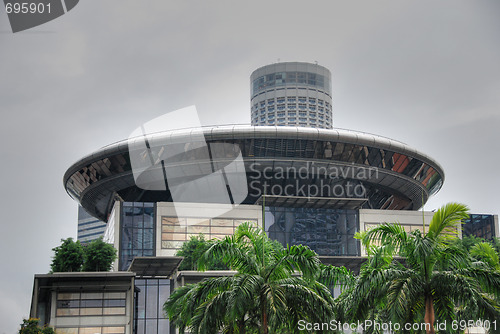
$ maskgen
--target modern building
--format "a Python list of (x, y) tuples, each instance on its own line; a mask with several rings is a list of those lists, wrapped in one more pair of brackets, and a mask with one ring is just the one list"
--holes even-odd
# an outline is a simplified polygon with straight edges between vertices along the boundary
[(106, 229), (106, 223), (96, 218), (89, 214), (79, 205), (78, 208), (78, 224), (77, 239), (82, 243), (87, 243), (104, 236), (104, 233)]
[[(106, 302), (106, 284), (94, 284), (90, 274), (36, 276), (31, 316), (39, 316), (62, 333), (86, 333), (87, 326), (94, 328), (92, 333), (111, 333), (103, 316), (86, 316), (82, 323), (70, 317), (82, 316), (88, 289), (102, 294), (98, 305), (119, 304), (121, 315), (130, 316), (130, 321), (119, 332), (148, 334), (163, 333), (170, 326), (160, 307), (176, 286), (198, 279), (196, 273), (177, 273), (176, 269), (181, 260), (174, 255), (184, 242), (202, 233), (209, 238), (221, 238), (232, 233), (242, 222), (251, 222), (264, 228), (269, 237), (284, 244), (305, 244), (317, 252), (324, 263), (343, 265), (356, 271), (364, 260), (365, 253), (353, 234), (386, 221), (399, 221), (408, 232), (429, 223), (433, 213), (417, 211), (444, 183), (444, 170), (435, 160), (401, 142), (377, 135), (333, 128), (330, 72), (320, 65), (303, 63), (282, 63), (262, 67), (251, 75), (252, 126), (214, 126), (158, 132), (128, 139), (107, 146), (79, 160), (68, 169), (64, 176), (64, 188), (95, 219), (108, 222), (104, 238), (118, 250), (118, 259), (107, 279), (120, 281), (122, 272), (133, 294), (120, 295), (119, 301)], [(464, 233), (499, 236), (497, 215), (472, 215), (470, 224), (465, 224)], [(79, 315), (58, 313), (58, 308), (77, 308), (77, 303), (63, 295), (78, 291)], [(73, 291), (61, 291), (62, 285)], [(103, 278), (96, 274), (95, 281)]]
[(333, 127), (332, 107), (331, 74), (328, 69), (317, 64), (294, 62), (272, 64), (261, 67), (253, 72), (250, 79), (251, 83), (251, 125), (257, 125), (311, 127), (329, 129)]
[(134, 305), (136, 290), (135, 274), (128, 272), (98, 273), (59, 273), (39, 275), (35, 275), (32, 303), (30, 315), (34, 315), (44, 324), (49, 324), (57, 329), (57, 333), (74, 334), (95, 333), (118, 334), (128, 334), (132, 333), (130, 324), (134, 322)]

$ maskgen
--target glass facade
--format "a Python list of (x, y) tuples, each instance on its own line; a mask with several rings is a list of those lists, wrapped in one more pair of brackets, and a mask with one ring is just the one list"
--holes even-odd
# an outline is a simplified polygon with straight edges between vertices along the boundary
[(293, 85), (304, 85), (316, 87), (330, 93), (331, 88), (329, 80), (322, 75), (308, 72), (278, 72), (261, 76), (253, 80), (252, 85), (252, 94), (254, 95), (260, 91), (278, 86)]
[(122, 202), (120, 223), (121, 222), (119, 250), (119, 270), (127, 270), (134, 257), (141, 256), (155, 256), (155, 207), (154, 203), (130, 202)]
[[(303, 97), (302, 100), (299, 96), (299, 103), (278, 104), (276, 109), (274, 106), (274, 101), (279, 102), (281, 98), (267, 99), (267, 109), (263, 106), (260, 110), (258, 107), (258, 101), (252, 101), (254, 104), (251, 114), (252, 125), (273, 125), (276, 117), (283, 117), (277, 120), (283, 124), (277, 124), (279, 125), (297, 126), (300, 125), (309, 127), (330, 128), (332, 127), (331, 117), (330, 116), (332, 111), (331, 106), (327, 103), (327, 108), (317, 108), (317, 104), (316, 99)], [(299, 118), (297, 123), (296, 114), (296, 110), (299, 110)], [(320, 98), (318, 101), (324, 102)]]
[(78, 227), (77, 240), (83, 243), (88, 243), (99, 238), (104, 236), (104, 233), (106, 229), (106, 223), (99, 220), (89, 214), (80, 206), (78, 206)]
[[(340, 162), (380, 169), (396, 173), (416, 181), (424, 187), (430, 196), (442, 188), (443, 176), (434, 166), (415, 157), (388, 149), (365, 145), (353, 144), (340, 141), (330, 140), (291, 138), (261, 138), (248, 136), (248, 138), (222, 139), (207, 139), (208, 146), (215, 144), (220, 148), (239, 146), (244, 160), (247, 164), (260, 159), (275, 161), (274, 165), (292, 166), (290, 159), (297, 160), (314, 161), (318, 163)], [(391, 184), (381, 187), (377, 185), (378, 180), (373, 179), (364, 186), (370, 190), (368, 194), (370, 205), (366, 208), (381, 209), (394, 208), (385, 206), (388, 201), (399, 201), (403, 203), (398, 208), (414, 209), (411, 202), (421, 200), (421, 193), (411, 198), (405, 198), (391, 190)], [(102, 163), (101, 159), (75, 172), (68, 180), (66, 185), (69, 192), (78, 198), (83, 191), (96, 182), (102, 181), (120, 174), (108, 173), (94, 167)], [(132, 188), (117, 189), (118, 194), (126, 200), (131, 198), (142, 197), (152, 202), (161, 201), (169, 201), (168, 192), (151, 192)], [(130, 177), (130, 163), (123, 163), (129, 160), (128, 153), (121, 153), (119, 157), (106, 158), (110, 163), (109, 170), (121, 170)], [(247, 168), (247, 175), (249, 183), (251, 182), (252, 171)], [(243, 204), (253, 204), (254, 198), (249, 198)], [(103, 196), (101, 201), (108, 201), (110, 197)], [(100, 204), (93, 207), (106, 207), (108, 204)], [(86, 177), (91, 169), (93, 178)], [(229, 143), (233, 146), (219, 145), (222, 143)], [(409, 182), (405, 181), (405, 187), (410, 186)]]
[(321, 256), (360, 256), (360, 246), (358, 241), (354, 239), (354, 235), (359, 229), (359, 216), (357, 210), (343, 210), (308, 208), (300, 208), (266, 207), (265, 228), (266, 232), (271, 239), (276, 240), (285, 245), (283, 246), (300, 244), (307, 245)]
[(495, 221), (493, 215), (471, 214), (469, 219), (465, 220), (463, 226), (463, 236), (473, 236), (489, 240), (499, 236), (495, 236)]
[(257, 220), (247, 219), (218, 218), (190, 217), (170, 217), (164, 216), (161, 221), (162, 233), (161, 241), (162, 240), (161, 249), (179, 249), (185, 241), (189, 241), (191, 236), (197, 236), (202, 233), (206, 239), (221, 239), (226, 236), (234, 234), (234, 229), (244, 222), (250, 222), (257, 223)]
[(134, 334), (155, 334), (175, 332), (176, 331), (170, 331), (170, 326), (169, 321), (163, 311), (163, 305), (170, 295), (171, 280), (167, 279), (136, 279), (135, 282), (136, 285)]
[(61, 328), (56, 328), (55, 331), (58, 334), (125, 334), (125, 326), (106, 326), (104, 327), (83, 327)]
[[(316, 128), (333, 128), (332, 111), (331, 75), (329, 70), (316, 64), (300, 63), (278, 63), (262, 67), (253, 72), (251, 76), (251, 125), (311, 127)], [(297, 110), (302, 111), (298, 120), (289, 112)], [(288, 112), (276, 121), (276, 111)]]
[(114, 315), (125, 315), (126, 307), (126, 293), (124, 292), (73, 292), (69, 293), (57, 293), (56, 317), (75, 316), (91, 316)]

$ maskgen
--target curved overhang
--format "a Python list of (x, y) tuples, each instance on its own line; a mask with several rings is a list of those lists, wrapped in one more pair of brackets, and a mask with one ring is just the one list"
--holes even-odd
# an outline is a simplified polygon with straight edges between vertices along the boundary
[[(203, 177), (205, 169), (224, 168), (236, 157), (235, 153), (223, 152), (214, 156), (216, 144), (224, 143), (237, 146), (242, 157), (249, 187), (260, 193), (249, 192), (243, 203), (255, 204), (263, 193), (265, 185), (282, 189), (300, 188), (303, 184), (320, 188), (347, 187), (350, 181), (354, 185), (360, 185), (367, 191), (361, 197), (366, 199), (363, 207), (381, 209), (398, 209), (417, 210), (434, 193), (440, 189), (444, 180), (444, 170), (435, 160), (403, 143), (388, 138), (350, 130), (259, 126), (216, 126), (162, 132), (146, 135), (150, 146), (159, 147), (167, 142), (185, 146), (196, 138), (203, 138), (212, 151), (212, 157), (177, 156), (162, 165), (165, 170), (182, 171), (182, 176), (176, 183)], [(125, 140), (107, 146), (83, 158), (71, 166), (64, 175), (64, 184), (66, 191), (94, 216), (106, 221), (115, 200), (156, 202), (173, 200), (168, 188), (162, 191), (142, 189), (138, 187), (132, 171), (129, 150), (129, 140)], [(304, 171), (301, 175), (290, 173), (284, 175), (285, 170)], [(311, 193), (287, 194), (311, 197)], [(326, 197), (346, 197), (329, 193)], [(358, 177), (367, 173), (373, 173), (368, 177)], [(252, 180), (257, 186), (250, 187)]]

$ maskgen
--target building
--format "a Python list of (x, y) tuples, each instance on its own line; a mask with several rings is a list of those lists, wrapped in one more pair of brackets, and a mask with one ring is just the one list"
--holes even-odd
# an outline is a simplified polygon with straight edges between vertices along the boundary
[[(248, 221), (264, 227), (270, 238), (285, 244), (305, 244), (317, 252), (324, 263), (343, 265), (356, 271), (364, 260), (364, 251), (358, 241), (353, 238), (355, 233), (386, 221), (400, 221), (408, 231), (422, 227), (422, 214), (427, 225), (433, 213), (416, 211), (444, 184), (444, 170), (435, 160), (401, 142), (372, 134), (332, 128), (330, 71), (318, 65), (302, 63), (284, 63), (265, 66), (255, 71), (251, 76), (252, 126), (222, 126), (202, 127), (144, 134), (109, 145), (79, 160), (68, 169), (64, 176), (64, 188), (90, 215), (107, 223), (104, 239), (118, 250), (118, 259), (107, 279), (121, 281), (120, 273), (128, 273), (126, 286), (134, 290), (132, 307), (127, 297), (111, 303), (126, 304), (125, 309), (120, 309), (121, 315), (131, 316), (129, 323), (120, 328), (120, 332), (148, 334), (162, 333), (170, 327), (161, 310), (162, 303), (176, 286), (198, 279), (196, 273), (175, 273), (181, 259), (174, 257), (178, 248), (191, 237), (203, 233), (209, 238), (221, 238), (232, 233), (239, 224)], [(38, 317), (42, 311), (44, 322), (56, 326), (60, 333), (85, 333), (84, 327), (92, 327), (94, 333), (111, 333), (107, 320), (100, 316), (86, 317), (79, 330), (70, 320), (60, 320), (56, 309), (74, 305), (71, 299), (59, 299), (59, 293), (73, 293), (90, 289), (102, 294), (102, 304), (106, 303), (105, 284), (93, 284), (102, 276), (89, 274), (36, 276), (31, 316)], [(499, 236), (497, 216), (472, 215), (470, 233)], [(79, 306), (87, 296), (81, 292)], [(62, 286), (68, 287), (67, 291), (59, 292)], [(292, 112), (299, 113), (294, 121)], [(74, 314), (59, 317), (78, 317)]]
[(82, 243), (87, 243), (104, 236), (104, 233), (106, 229), (106, 223), (96, 218), (89, 214), (79, 205), (78, 208), (78, 224), (77, 239)]
[(317, 64), (293, 62), (271, 64), (261, 67), (253, 72), (250, 79), (251, 83), (251, 125), (267, 125), (309, 127), (330, 129), (333, 127), (331, 81), (331, 74), (328, 69)]
[(36, 316), (43, 323), (49, 323), (56, 328), (58, 333), (72, 334), (95, 333), (118, 334), (131, 334), (131, 324), (134, 320), (134, 295), (136, 289), (135, 274), (128, 272), (99, 273), (59, 273), (40, 275), (35, 275), (31, 314)]

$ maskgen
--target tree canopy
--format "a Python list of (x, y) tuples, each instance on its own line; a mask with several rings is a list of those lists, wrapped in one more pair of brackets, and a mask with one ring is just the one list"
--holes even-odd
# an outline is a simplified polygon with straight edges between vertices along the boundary
[(109, 271), (111, 267), (117, 256), (117, 252), (115, 248), (111, 245), (103, 241), (102, 238), (100, 238), (93, 241), (84, 247), (83, 266), (81, 271)]
[(61, 245), (56, 247), (52, 249), (54, 252), (54, 256), (51, 265), (51, 272), (76, 272), (80, 271), (83, 263), (83, 247), (79, 241), (74, 241), (71, 237), (66, 239), (61, 239)]
[(232, 270), (238, 272), (233, 276), (210, 278), (196, 284), (189, 285), (176, 289), (165, 303), (164, 308), (171, 321), (182, 330), (187, 329), (193, 333), (215, 333), (219, 332), (234, 333), (293, 333), (298, 331), (297, 322), (301, 319), (316, 322), (333, 318), (333, 297), (328, 287), (320, 282), (320, 278), (334, 284), (337, 278), (348, 274), (345, 269), (322, 266), (316, 253), (306, 246), (296, 245), (285, 248), (277, 242), (269, 240), (265, 232), (251, 224), (245, 223), (238, 227), (234, 234), (216, 242), (205, 252), (198, 262), (198, 268), (204, 270), (212, 258), (218, 258)]
[(111, 269), (113, 262), (116, 258), (116, 250), (113, 246), (102, 241), (102, 238), (94, 240), (86, 245), (82, 245), (79, 241), (75, 241), (71, 238), (61, 240), (61, 245), (52, 249), (54, 252), (54, 256), (51, 265), (51, 272), (68, 272), (91, 271), (108, 271)]
[(31, 319), (23, 319), (23, 324), (22, 322), (21, 327), (18, 333), (21, 334), (55, 334), (55, 332), (52, 328), (47, 326), (41, 327), (39, 325), (39, 319), (29, 318)]
[[(179, 267), (179, 270), (198, 270), (198, 266), (197, 263), (204, 253), (210, 248), (214, 241), (206, 240), (203, 234), (196, 236), (191, 236), (189, 241), (183, 243), (182, 247), (177, 251), (176, 255), (184, 257), (184, 258)], [(228, 269), (226, 265), (219, 259), (213, 258), (207, 260), (210, 261), (206, 265), (207, 270), (226, 270)]]
[[(370, 257), (353, 285), (343, 293), (337, 302), (344, 318), (351, 320), (375, 319), (383, 322), (412, 323), (418, 322), (427, 324), (426, 333), (435, 333), (434, 326), (437, 320), (451, 325), (452, 321), (469, 320), (500, 320), (500, 273), (488, 262), (475, 260), (463, 247), (458, 247), (456, 242), (458, 225), (468, 217), (468, 209), (464, 204), (450, 203), (436, 211), (430, 223), (428, 231), (424, 233), (418, 230), (407, 233), (402, 226), (396, 223), (380, 225), (357, 235), (367, 248)], [(451, 327), (442, 332), (457, 333)], [(396, 260), (394, 256), (399, 256), (401, 260)]]

